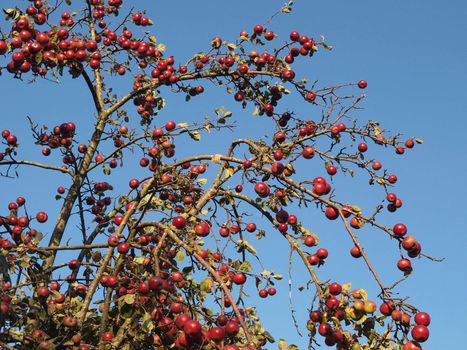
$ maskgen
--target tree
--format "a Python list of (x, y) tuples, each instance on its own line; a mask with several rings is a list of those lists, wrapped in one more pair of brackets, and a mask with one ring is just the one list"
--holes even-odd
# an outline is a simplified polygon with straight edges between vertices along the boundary
[[(20, 142), (11, 129), (2, 131), (4, 150), (0, 157), (1, 175), (10, 177), (33, 168), (67, 175), (69, 185), (57, 188), (57, 198), (62, 204), (50, 233), (41, 231), (41, 224), (52, 221), (47, 210), (31, 214), (23, 196), (8, 204), (9, 213), (0, 215), (2, 286), (0, 346), (6, 349), (251, 349), (262, 349), (275, 339), (263, 327), (255, 308), (249, 304), (246, 290), (254, 285), (260, 298), (273, 298), (282, 275), (266, 270), (254, 242), (278, 235), (291, 255), (297, 255), (308, 273), (309, 284), (301, 289), (312, 296), (308, 324), (296, 326), (309, 333), (310, 347), (323, 343), (338, 349), (421, 349), (420, 344), (427, 340), (430, 317), (393, 292), (396, 286), (412, 273), (411, 258), (422, 256), (421, 245), (402, 222), (387, 227), (379, 219), (384, 212), (394, 213), (403, 203), (392, 189), (398, 178), (382, 168), (382, 164), (364, 153), (373, 145), (402, 154), (422, 140), (411, 138), (403, 140), (400, 134), (389, 136), (376, 121), (363, 123), (353, 118), (365, 96), (366, 81), (323, 87), (296, 77), (294, 61), (312, 58), (321, 49), (330, 49), (322, 37), (319, 41), (292, 31), (281, 45), (277, 34), (260, 24), (231, 42), (215, 36), (208, 50), (194, 54), (186, 63), (179, 63), (147, 29), (153, 22), (139, 9), (126, 10), (122, 0), (95, 0), (52, 3), (36, 0), (24, 8), (4, 9), (11, 26), (0, 43), (0, 53), (6, 56), (6, 75), (23, 80), (77, 78), (88, 89), (97, 117), (84, 126), (70, 121), (42, 127), (30, 118), (32, 137), (48, 161), (23, 160)], [(331, 282), (317, 273), (329, 255), (311, 228), (301, 224), (300, 217), (312, 208), (330, 220), (337, 220), (352, 242), (351, 257), (362, 260), (381, 292), (370, 299), (365, 289), (345, 283)], [(189, 123), (180, 120), (158, 121), (166, 104), (165, 96), (173, 92), (185, 97), (186, 104), (204, 92), (207, 85), (226, 90), (245, 111), (238, 117), (224, 107), (215, 107), (215, 115)], [(367, 225), (390, 237), (391, 247), (401, 252), (397, 267), (405, 275), (390, 286), (384, 285), (355, 232)], [(357, 205), (344, 201), (331, 186), (337, 172), (350, 178), (368, 175), (369, 184), (384, 194), (386, 203), (367, 213)], [(191, 148), (194, 141), (202, 143), (210, 133), (224, 134), (252, 112), (261, 122), (269, 137), (256, 138), (236, 137), (226, 149), (202, 154)], [(113, 185), (122, 167), (131, 165), (133, 154), (143, 155), (139, 163), (145, 175), (128, 179), (128, 188), (121, 189)], [(303, 118), (298, 110), (284, 110), (283, 101), (296, 95), (317, 118)], [(125, 94), (112, 90), (117, 78), (128, 82), (132, 78), (132, 87)], [(68, 240), (77, 240), (74, 222), (80, 230), (79, 243), (71, 245)], [(278, 348), (296, 349), (280, 338)], [(290, 1), (276, 15), (292, 11)], [(79, 135), (91, 131), (89, 140)], [(310, 163), (316, 173), (310, 176)]]

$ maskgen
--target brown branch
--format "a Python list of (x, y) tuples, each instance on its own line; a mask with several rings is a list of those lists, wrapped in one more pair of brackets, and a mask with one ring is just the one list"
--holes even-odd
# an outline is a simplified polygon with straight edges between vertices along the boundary
[(24, 160), (15, 160), (11, 161), (4, 161), (0, 162), (0, 166), (3, 165), (28, 165), (44, 169), (57, 171), (71, 175), (73, 175), (72, 174), (69, 169), (61, 167), (53, 166), (36, 162)]
[(360, 244), (356, 236), (353, 232), (344, 215), (342, 210), (339, 210), (339, 214), (344, 224), (347, 231), (356, 247), (358, 247), (359, 250), (368, 268), (374, 277), (381, 289), (383, 297), (388, 298), (390, 298), (390, 296), (376, 271), (375, 270), (370, 262), (368, 257), (365, 252), (363, 248)]

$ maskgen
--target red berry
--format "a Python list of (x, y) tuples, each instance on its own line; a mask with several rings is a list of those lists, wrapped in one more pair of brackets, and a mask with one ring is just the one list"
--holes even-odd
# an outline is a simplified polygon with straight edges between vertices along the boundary
[(186, 225), (186, 219), (182, 216), (178, 216), (173, 219), (173, 224), (177, 229), (181, 229), (185, 227)]
[(36, 218), (39, 223), (43, 223), (47, 221), (48, 217), (48, 215), (44, 212), (40, 212), (36, 214)]
[(417, 325), (412, 329), (411, 334), (414, 340), (418, 342), (425, 342), (429, 337), (429, 331), (427, 327), (423, 325)]
[(358, 83), (358, 87), (361, 89), (365, 89), (367, 86), (368, 85), (366, 80), (360, 80)]
[(414, 319), (416, 324), (418, 325), (429, 326), (431, 319), (429, 314), (425, 312), (420, 312), (416, 314)]
[(362, 153), (367, 151), (368, 147), (366, 143), (360, 143), (358, 146), (358, 147), (359, 152), (363, 152)]
[(407, 234), (407, 227), (403, 224), (396, 224), (395, 226), (394, 224), (393, 230), (394, 234), (400, 237), (402, 237)]

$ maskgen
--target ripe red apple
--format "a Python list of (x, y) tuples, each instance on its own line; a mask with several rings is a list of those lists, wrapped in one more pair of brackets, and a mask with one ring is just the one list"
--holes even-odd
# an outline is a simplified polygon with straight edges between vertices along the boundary
[(174, 218), (172, 223), (177, 229), (181, 229), (185, 227), (186, 225), (186, 219), (182, 216), (178, 216)]
[(368, 85), (366, 80), (360, 80), (358, 83), (358, 87), (361, 89), (365, 89), (367, 86)]
[(47, 221), (48, 217), (48, 215), (44, 212), (40, 212), (36, 214), (36, 218), (39, 223), (45, 223)]
[(402, 237), (407, 234), (407, 228), (405, 224), (400, 223), (395, 225), (394, 224), (393, 230), (394, 234), (400, 237)]
[(256, 182), (254, 189), (257, 194), (262, 198), (263, 198), (267, 197), (270, 193), (270, 191), (269, 186), (262, 182), (258, 182), (257, 184)]
[(194, 320), (189, 320), (185, 322), (183, 328), (184, 332), (189, 336), (193, 337), (201, 334), (201, 325), (198, 321)]
[(418, 325), (429, 326), (431, 319), (429, 314), (425, 312), (420, 312), (416, 314), (414, 319), (416, 324)]
[(427, 327), (423, 325), (417, 325), (412, 328), (411, 334), (414, 340), (418, 342), (425, 342), (429, 337), (429, 331)]

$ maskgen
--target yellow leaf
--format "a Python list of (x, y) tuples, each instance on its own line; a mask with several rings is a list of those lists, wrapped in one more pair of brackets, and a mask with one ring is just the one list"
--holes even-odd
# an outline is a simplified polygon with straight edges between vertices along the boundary
[(161, 43), (161, 44), (158, 45), (157, 48), (158, 51), (164, 51), (166, 50), (166, 46), (165, 45)]
[(212, 161), (214, 164), (218, 164), (219, 163), (221, 159), (221, 155), (219, 154), (215, 154), (212, 158)]
[(199, 132), (195, 131), (193, 132), (189, 132), (190, 137), (194, 140), (197, 141), (201, 140), (201, 136)]
[(184, 252), (181, 250), (179, 250), (176, 254), (176, 256), (175, 257), (178, 262), (182, 262), (184, 259)]
[(178, 123), (178, 125), (177, 123), (178, 127), (182, 128), (186, 128), (190, 125), (187, 123)]

